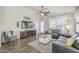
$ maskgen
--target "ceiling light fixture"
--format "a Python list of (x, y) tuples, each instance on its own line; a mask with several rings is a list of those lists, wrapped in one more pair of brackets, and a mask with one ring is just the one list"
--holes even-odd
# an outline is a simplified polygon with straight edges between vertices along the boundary
[(48, 16), (49, 12), (50, 13), (47, 8), (46, 9), (43, 5), (42, 7), (42, 10), (40, 12), (40, 16)]

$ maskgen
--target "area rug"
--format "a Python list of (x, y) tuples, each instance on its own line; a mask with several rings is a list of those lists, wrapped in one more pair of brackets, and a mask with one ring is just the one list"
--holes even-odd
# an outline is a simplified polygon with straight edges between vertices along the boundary
[(52, 41), (51, 41), (47, 44), (40, 43), (38, 39), (37, 39), (27, 44), (34, 48), (43, 53), (52, 53)]

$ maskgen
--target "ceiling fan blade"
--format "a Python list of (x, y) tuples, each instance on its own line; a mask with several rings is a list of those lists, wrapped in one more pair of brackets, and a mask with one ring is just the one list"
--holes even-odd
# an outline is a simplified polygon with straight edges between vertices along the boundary
[(48, 14), (51, 12), (45, 12), (44, 14), (48, 16)]
[(51, 12), (47, 12), (45, 13), (49, 13)]

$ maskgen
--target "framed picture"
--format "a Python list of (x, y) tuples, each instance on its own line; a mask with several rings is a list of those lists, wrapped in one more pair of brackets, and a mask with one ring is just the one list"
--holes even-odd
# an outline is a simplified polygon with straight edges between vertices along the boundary
[(17, 22), (17, 29), (19, 26), (19, 22)]

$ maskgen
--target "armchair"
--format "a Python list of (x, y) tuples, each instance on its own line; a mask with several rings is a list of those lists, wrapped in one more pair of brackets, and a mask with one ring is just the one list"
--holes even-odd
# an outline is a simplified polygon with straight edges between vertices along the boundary
[(6, 31), (2, 33), (2, 38), (1, 42), (7, 44), (7, 42), (10, 42), (12, 46), (13, 41), (17, 39), (17, 38), (18, 37), (13, 35), (13, 31), (7, 32)]
[(2, 35), (2, 40), (1, 40), (3, 44), (4, 41), (5, 44), (11, 40), (11, 38), (9, 37), (7, 32), (3, 32)]
[(14, 34), (14, 31), (9, 31), (9, 36), (11, 39), (11, 45), (13, 42), (14, 41), (18, 42), (17, 41), (17, 35)]

